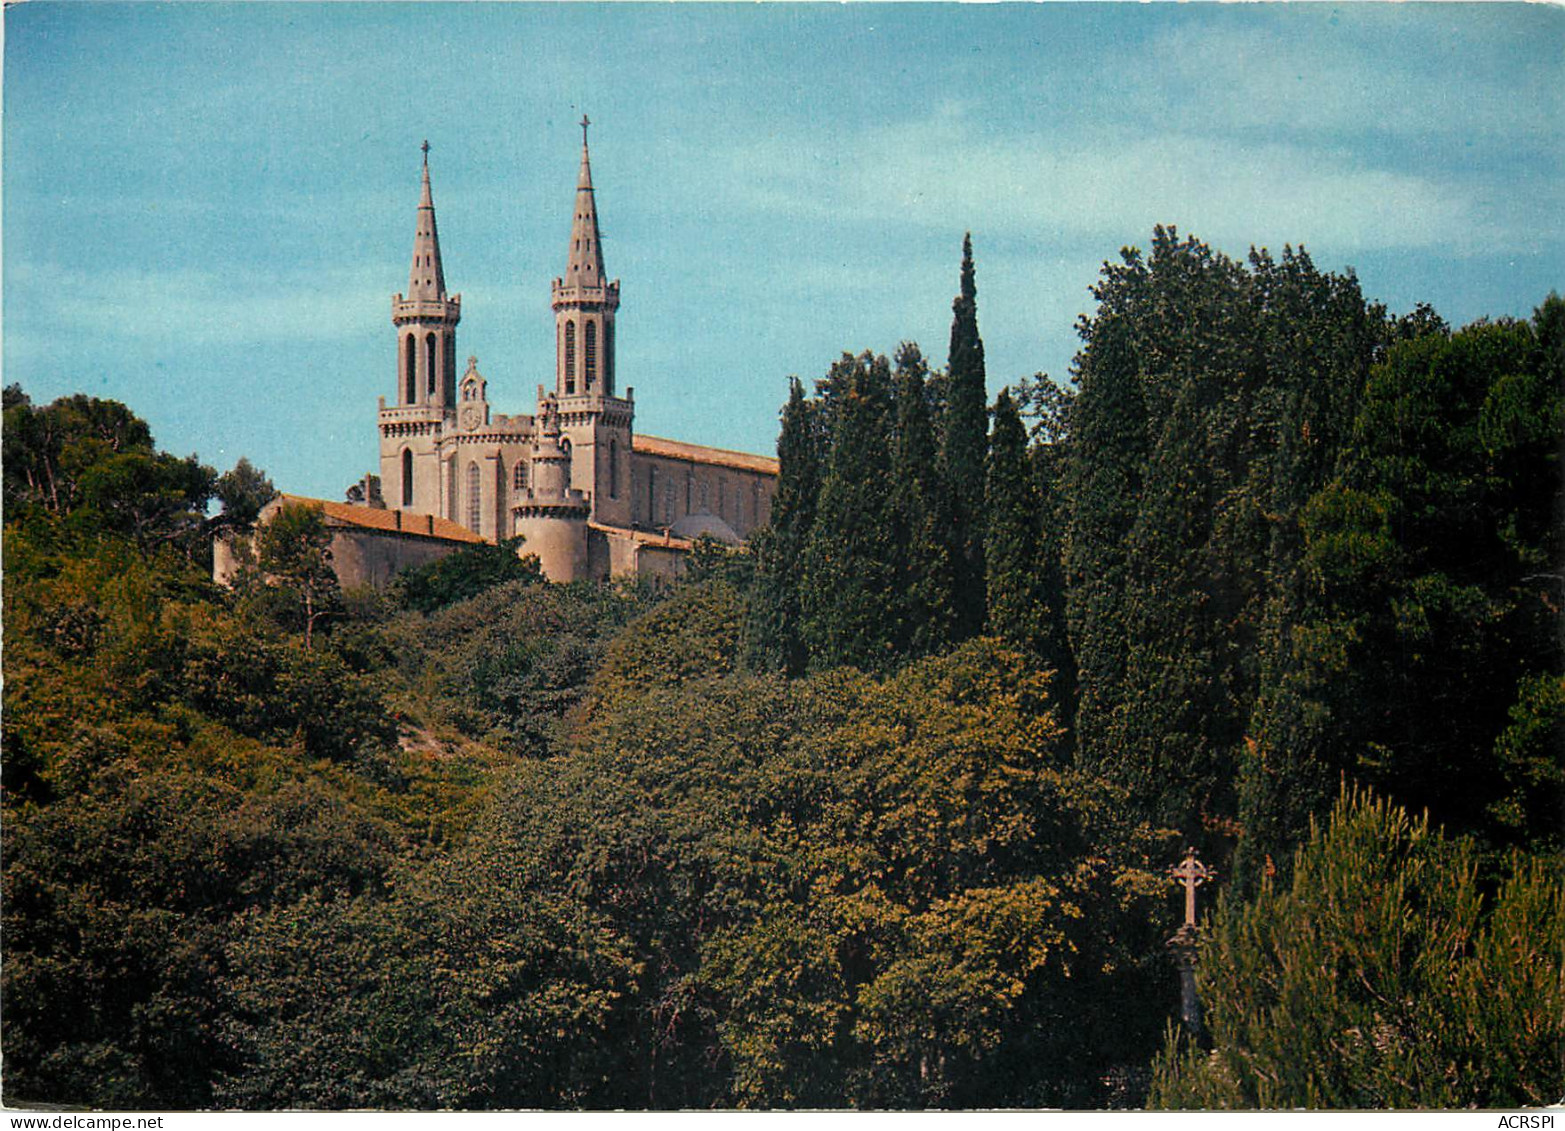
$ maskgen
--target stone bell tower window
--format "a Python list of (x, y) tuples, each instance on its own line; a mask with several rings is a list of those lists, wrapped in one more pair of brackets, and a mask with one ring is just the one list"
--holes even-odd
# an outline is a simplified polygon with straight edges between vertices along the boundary
[(404, 381), (405, 403), (412, 404), (416, 402), (417, 397), (416, 374), (416, 361), (417, 355), (416, 338), (410, 333), (405, 339), (404, 360), (405, 379)]
[(448, 333), (442, 337), (442, 350), (444, 358), (443, 375), (443, 384), (445, 392), (445, 399), (448, 404), (455, 400), (455, 391), (457, 382), (454, 334)]
[(575, 390), (576, 360), (575, 324), (574, 320), (568, 320), (565, 325), (564, 362), (565, 388), (566, 394), (574, 394)]
[(614, 396), (614, 375), (613, 322), (608, 320), (604, 325), (603, 340), (603, 394), (610, 396)]
[(401, 459), (402, 501), (402, 507), (411, 507), (413, 503), (413, 456), (412, 451), (404, 448)]
[(588, 321), (585, 325), (585, 385), (589, 390), (593, 385), (597, 375), (596, 322)]
[(611, 498), (619, 498), (619, 454), (616, 440), (611, 439), (609, 454), (609, 493)]
[(431, 332), (426, 336), (426, 388), (428, 396), (433, 396), (436, 391), (437, 373), (437, 338), (435, 333)]

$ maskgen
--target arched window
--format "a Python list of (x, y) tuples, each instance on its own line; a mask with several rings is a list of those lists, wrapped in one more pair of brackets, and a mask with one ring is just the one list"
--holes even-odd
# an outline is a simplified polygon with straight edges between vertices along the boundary
[(617, 439), (611, 439), (609, 455), (609, 493), (611, 498), (619, 498), (619, 457)]
[(647, 467), (647, 509), (646, 520), (648, 524), (655, 524), (656, 520), (656, 465)]
[(588, 390), (593, 387), (597, 375), (596, 362), (596, 322), (588, 321), (585, 325), (585, 386)]
[(684, 511), (687, 515), (693, 513), (694, 481), (694, 474), (693, 469), (687, 469)]
[(411, 404), (415, 403), (417, 399), (416, 372), (416, 359), (417, 355), (416, 338), (410, 333), (404, 340), (404, 365), (405, 373), (404, 390), (405, 394), (404, 403)]
[(401, 459), (402, 501), (402, 507), (411, 507), (413, 503), (413, 456), (411, 450), (404, 448)]
[(574, 320), (568, 320), (565, 326), (564, 361), (565, 373), (565, 392), (569, 395), (575, 393), (575, 369), (576, 353), (575, 332), (576, 326)]
[(481, 477), (478, 464), (474, 462), (469, 464), (467, 475), (467, 527), (476, 533), (480, 531), (481, 521)]
[(454, 402), (457, 382), (454, 333), (446, 333), (442, 339), (444, 362), (443, 366), (445, 399), (448, 404)]
[(519, 493), (527, 487), (527, 461), (523, 459), (517, 462), (513, 469), (513, 489)]
[(612, 321), (606, 321), (604, 325), (603, 338), (603, 392), (609, 396), (614, 396), (614, 350), (613, 346), (614, 326)]
[(437, 335), (431, 331), (426, 338), (426, 384), (427, 394), (432, 398), (436, 393), (438, 369), (437, 364)]

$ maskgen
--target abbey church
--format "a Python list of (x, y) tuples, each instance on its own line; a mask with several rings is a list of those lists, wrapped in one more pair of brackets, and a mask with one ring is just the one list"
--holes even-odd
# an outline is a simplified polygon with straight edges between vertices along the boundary
[[(393, 296), (391, 314), (396, 336), (394, 395), (379, 398), (379, 472), (352, 490), (347, 504), (280, 496), (270, 509), (295, 501), (318, 505), (334, 533), (333, 559), (343, 584), (385, 585), (400, 568), (422, 564), (471, 542), (523, 537), (523, 553), (537, 555), (546, 578), (557, 581), (624, 576), (669, 577), (677, 574), (695, 539), (704, 535), (734, 546), (768, 520), (778, 470), (775, 459), (636, 434), (634, 388), (621, 386), (615, 360), (615, 324), (620, 302), (620, 283), (605, 274), (584, 117), (581, 159), (564, 270), (551, 286), (556, 358), (551, 382), (539, 385), (535, 413), (508, 415), (493, 411), (488, 383), (471, 355), (459, 375), (457, 332), (462, 296), (447, 291), (425, 144), (421, 191), (407, 292)], [(216, 569), (220, 577), (233, 569), (226, 551)]]

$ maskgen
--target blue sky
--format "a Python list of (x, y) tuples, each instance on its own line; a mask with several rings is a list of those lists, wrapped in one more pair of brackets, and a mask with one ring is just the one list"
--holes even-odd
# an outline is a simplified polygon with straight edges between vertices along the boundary
[(1366, 294), (1401, 312), (1427, 300), (1450, 321), (1529, 313), (1565, 275), (1565, 9), (1536, 5), (965, 5), (104, 4), (28, 2), (4, 12), (4, 377), (43, 401), (74, 390), (123, 400), (151, 422), (161, 447), (226, 468), (246, 454), (287, 490), (333, 498), (376, 463), (375, 397), (393, 394), (395, 348), (388, 297), (406, 287), (423, 139), (428, 138), (447, 283), (465, 296), (458, 350), (477, 356), (499, 412), (529, 411), (553, 364), (549, 282), (564, 266), (582, 112), (589, 113), (607, 272), (623, 282), (618, 334), (620, 384), (635, 385), (639, 431), (769, 453), (788, 375), (819, 376), (843, 349), (889, 352), (910, 338), (943, 363), (963, 231), (972, 230), (991, 390), (1040, 370), (1065, 378), (1098, 265), (1168, 222), (1231, 254), (1301, 242), (1324, 269), (1356, 269)]

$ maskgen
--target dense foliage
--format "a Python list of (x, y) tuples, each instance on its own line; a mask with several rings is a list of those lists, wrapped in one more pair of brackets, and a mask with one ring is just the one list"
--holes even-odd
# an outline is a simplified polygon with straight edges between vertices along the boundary
[(396, 580), (400, 602), (410, 608), (430, 613), (508, 581), (540, 581), (542, 577), (536, 557), (522, 553), (520, 538), (513, 538), (494, 543), (479, 543), (422, 566), (404, 570)]
[(1342, 797), (1324, 828), (1313, 829), (1285, 888), (1266, 883), (1252, 903), (1223, 902), (1201, 955), (1202, 989), (1213, 1049), (1209, 1052), (1172, 1038), (1158, 1065), (1152, 1103), (1161, 1107), (1369, 1108), (1542, 1106), (1558, 1102), (1565, 1070), (1565, 875), (1558, 863), (1517, 853), (1504, 857), (1497, 876), (1485, 876), (1471, 840), (1451, 840), (1392, 804), (1360, 795)]
[[(386, 593), (339, 589), (319, 511), (288, 507), (248, 534), (273, 485), (245, 460), (225, 474), (156, 450), (150, 430), (124, 406), (78, 395), (38, 408), (15, 385), (5, 392), (3, 907), (0, 1003), (7, 1100), (131, 1107), (757, 1107), (1124, 1106), (1288, 1106), (1451, 1106), (1548, 1103), (1560, 1094), (1565, 713), (1560, 446), (1565, 434), (1565, 302), (1551, 295), (1532, 318), (1450, 329), (1426, 309), (1395, 319), (1297, 250), (1238, 261), (1164, 229), (1104, 268), (1068, 390), (1040, 374), (1003, 389), (988, 411), (971, 241), (965, 241), (947, 367), (934, 372), (916, 346), (841, 357), (811, 389), (794, 379), (783, 412), (773, 518), (742, 555), (702, 544), (680, 585), (547, 584), (516, 543), (479, 547), (406, 574)], [(1180, 910), (1165, 870), (1187, 842), (1217, 867), (1222, 897), (1199, 953), (1205, 1036), (1166, 1029), (1179, 995), (1165, 943)], [(247, 562), (229, 591), (209, 582), (209, 539), (223, 534)]]

